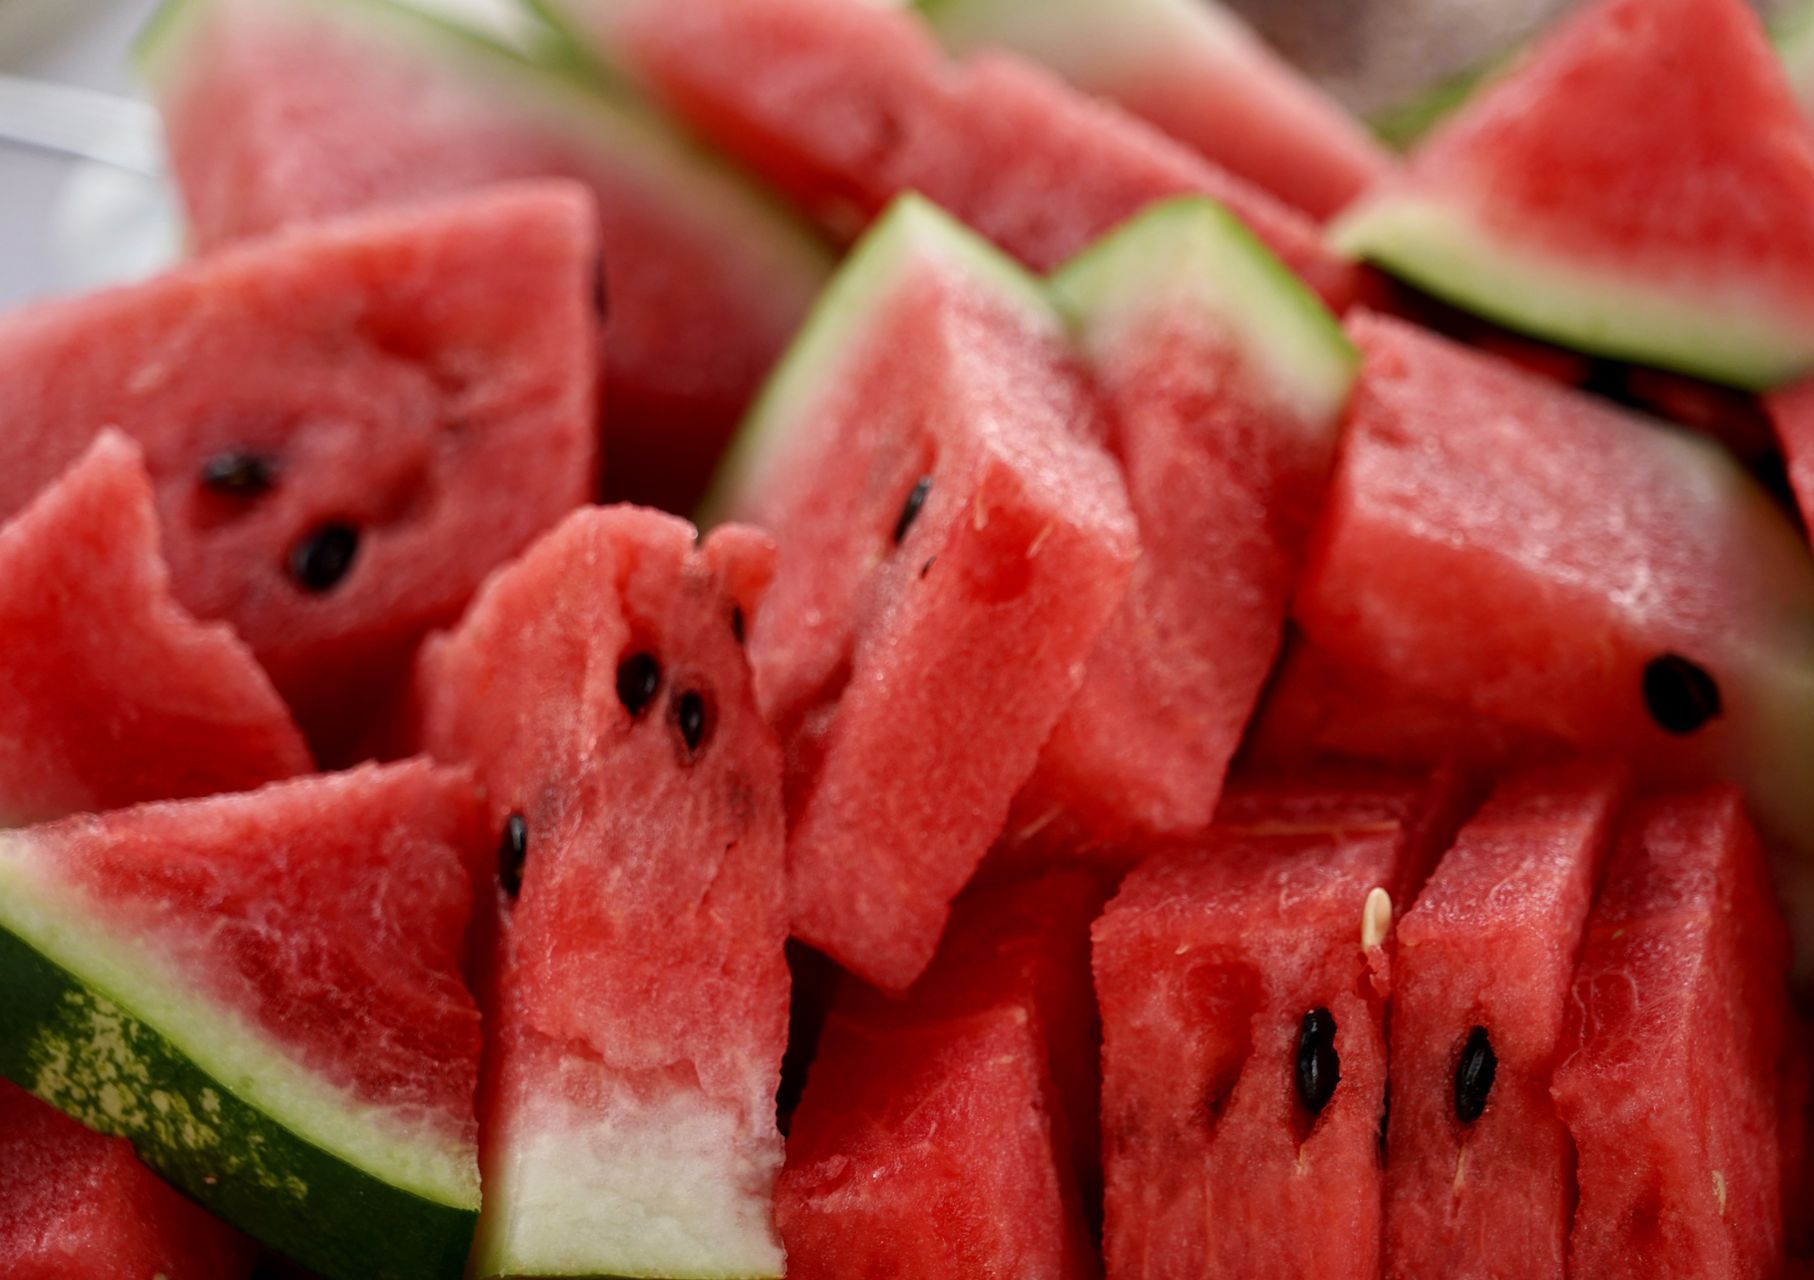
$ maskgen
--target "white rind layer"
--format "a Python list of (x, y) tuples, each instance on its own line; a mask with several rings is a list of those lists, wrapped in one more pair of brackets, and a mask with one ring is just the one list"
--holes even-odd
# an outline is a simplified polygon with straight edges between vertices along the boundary
[(1814, 365), (1814, 303), (1804, 299), (1799, 309), (1744, 282), (1707, 274), (1672, 281), (1664, 272), (1621, 271), (1562, 257), (1484, 226), (1459, 203), (1391, 191), (1365, 200), (1331, 228), (1331, 242), (1339, 251), (1367, 259), (1437, 297), (1515, 329), (1592, 354), (1664, 367), (1756, 391), (1782, 385)]
[(779, 1134), (751, 1132), (751, 1121), (737, 1108), (707, 1097), (683, 1071), (638, 1086), (600, 1064), (569, 1055), (561, 1063), (561, 1079), (511, 1080), (508, 1062), (487, 1147), (484, 1204), (474, 1253), (476, 1276), (574, 1276), (659, 1277), (663, 1280), (763, 1280), (784, 1275), (786, 1261), (773, 1224), (772, 1195), (783, 1157)]
[[(37, 868), (33, 841), (24, 833), (0, 834), (0, 925), (141, 1023), (151, 1027), (237, 1098), (319, 1148), (389, 1184), (441, 1204), (470, 1210), (479, 1206), (477, 1159), (469, 1144), (429, 1119), (361, 1101), (309, 1071), (244, 1015), (196, 996), (195, 970), (211, 961), (201, 955), (184, 958), (162, 937), (136, 944), (107, 927), (105, 906), (52, 881)], [(59, 1073), (130, 1076), (104, 1055), (56, 1056), (56, 1046), (40, 1046)], [(120, 1054), (130, 1052), (121, 1039)]]

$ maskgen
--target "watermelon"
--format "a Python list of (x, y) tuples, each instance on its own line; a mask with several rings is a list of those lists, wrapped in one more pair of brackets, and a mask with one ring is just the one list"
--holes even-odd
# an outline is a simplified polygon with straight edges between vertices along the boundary
[(308, 749), (278, 694), (242, 642), (224, 625), (198, 623), (171, 598), (168, 574), (158, 553), (159, 530), (150, 487), (138, 448), (117, 432), (105, 431), (63, 477), (0, 528), (0, 642), (8, 656), (0, 671), (0, 823), (16, 826), (148, 800), (238, 790), (312, 770)]
[(1334, 242), (1449, 300), (1511, 326), (1593, 353), (1671, 368), (1744, 387), (1775, 386), (1814, 364), (1814, 143), (1753, 11), (1741, 0), (1598, 0), (1546, 38), (1505, 77), (1480, 93), (1413, 152), (1401, 176), (1383, 183), (1343, 215)]
[(1081, 254), (1050, 283), (1071, 322), (1111, 421), (1111, 444), (1122, 467), (1143, 545), (1126, 600), (1097, 643), (1082, 686), (1042, 753), (1039, 769), (1019, 798), (1009, 829), (1037, 845), (1093, 843), (1114, 853), (1140, 845), (1125, 835), (1177, 834), (1209, 824), (1225, 773), (1276, 654), (1293, 579), (1322, 497), (1357, 359), (1331, 316), (1234, 218), (1204, 198), (1183, 197), (1154, 206)]
[(1573, 765), (1508, 776), (1464, 828), (1396, 929), (1390, 1050), (1392, 1093), (1386, 1167), (1386, 1275), (1398, 1277), (1565, 1274), (1573, 1190), (1571, 1148), (1548, 1091), (1582, 932), (1626, 782), (1619, 769)]
[(481, 1121), (485, 1206), (475, 1258), (477, 1276), (780, 1277), (784, 1263), (772, 1220), (771, 1195), (782, 1157), (774, 1104), (789, 1017), (780, 750), (758, 713), (741, 642), (773, 564), (768, 540), (748, 529), (718, 529), (697, 550), (692, 526), (654, 511), (610, 507), (575, 513), (487, 585), (458, 629), (425, 648), (419, 673), (424, 741), (442, 758), (471, 762), (487, 792), (500, 858), (495, 899), (501, 920), (491, 983), (490, 1081)]
[(212, 1211), (332, 1280), (461, 1276), (479, 1204), (473, 1097), (480, 1046), (478, 1013), (460, 978), (479, 814), (470, 778), (417, 761), (271, 785), (256, 792), (145, 806), (0, 835), (0, 1073), (99, 1131), (129, 1138), (149, 1166)]
[(906, 197), (871, 231), (840, 272), (739, 436), (709, 510), (772, 530), (781, 553), (774, 586), (749, 635), (758, 694), (788, 753), (790, 911), (794, 933), (871, 982), (896, 992), (910, 985), (931, 958), (951, 903), (1003, 826), (1011, 801), (1081, 680), (1085, 661), (1122, 596), (1137, 549), (1135, 528), (1113, 460), (1089, 438), (1096, 416), (1060, 318), (1037, 281), (928, 203)]
[(1297, 619), (1312, 642), (1348, 665), (1384, 674), (1395, 684), (1589, 752), (1629, 757), (1651, 781), (1730, 781), (1743, 784), (1768, 834), (1782, 845), (1778, 881), (1803, 929), (1814, 925), (1809, 872), (1814, 856), (1809, 763), (1814, 756), (1814, 556), (1772, 499), (1722, 449), (1387, 320), (1362, 316), (1348, 326), (1366, 359), (1328, 509), (1296, 601)]
[(1215, 827), (1188, 847), (1151, 857), (1130, 874), (1094, 929), (1094, 971), (1104, 1033), (1103, 1133), (1106, 1188), (1105, 1248), (1109, 1278), (1378, 1276), (1381, 1246), (1380, 1138), (1386, 1103), (1384, 922), (1375, 902), (1407, 900), (1442, 834), (1429, 816), (1453, 806), (1451, 794), (1407, 781), (1318, 780), (1307, 774), (1232, 792)]
[(143, 1280), (160, 1275), (175, 1280), (247, 1280), (253, 1261), (250, 1243), (163, 1183), (136, 1158), (129, 1143), (88, 1130), (5, 1080), (0, 1080), (0, 1250), (10, 1280)]
[(1569, 1000), (1552, 1094), (1578, 1155), (1578, 1192), (1568, 1255), (1570, 1274), (1644, 1278), (1773, 1275), (1781, 1263), (1783, 1234), (1778, 1124), (1778, 1059), (1784, 1045), (1786, 947), (1755, 839), (1736, 792), (1717, 789), (1648, 800), (1629, 819), (1608, 866), (1606, 883), (1593, 908)]
[(917, 0), (945, 48), (959, 55), (990, 48), (1013, 51), (1050, 67), (1081, 91), (1110, 99), (1227, 170), (1320, 220), (1330, 217), (1389, 170), (1391, 159), (1355, 120), (1270, 49), (1232, 13), (1213, 0), (1127, 0), (1113, 7), (1089, 0)]
[(419, 636), (453, 618), (488, 570), (590, 494), (594, 471), (598, 330), (592, 299), (597, 246), (591, 198), (568, 183), (545, 183), (295, 232), (230, 252), (141, 285), (27, 309), (0, 320), (0, 384), (6, 387), (6, 431), (0, 435), (0, 516), (13, 514), (81, 454), (102, 426), (117, 426), (141, 444), (153, 481), (175, 597), (201, 617), (233, 621), (326, 756), (341, 755), (394, 685), (402, 683)]
[(1038, 880), (990, 889), (961, 900), (938, 958), (903, 1001), (847, 981), (833, 1006), (789, 1140), (788, 1162), (777, 1191), (777, 1214), (788, 1252), (789, 1276), (802, 1280), (843, 1280), (856, 1276), (911, 1276), (923, 1280), (1010, 1276), (1033, 1280), (1081, 1279), (1097, 1272), (1079, 1190), (1080, 1121), (1093, 1129), (1096, 1042), (1087, 932), (1104, 894), (1089, 874), (1060, 870)]
[(1814, 379), (1800, 383), (1768, 398), (1767, 405), (1771, 421), (1786, 463), (1789, 482), (1805, 525), (1814, 522)]
[(1068, 87), (1050, 73), (1009, 55), (983, 54), (959, 63), (949, 62), (918, 15), (894, 5), (821, 0), (540, 0), (608, 61), (630, 73), (699, 134), (762, 175), (827, 228), (853, 235), (902, 192), (915, 191), (946, 208), (1036, 271), (1050, 270), (1154, 199), (1194, 191), (1222, 201), (1335, 306), (1344, 306), (1360, 286), (1354, 267), (1324, 249), (1314, 221), (1135, 119)]
[(629, 95), (579, 83), (547, 56), (523, 57), (387, 0), (169, 0), (165, 14), (142, 46), (142, 63), (163, 110), (173, 166), (201, 250), (295, 223), (448, 194), (508, 179), (554, 176), (579, 179), (597, 195), (606, 298), (606, 484), (609, 492), (682, 510), (697, 500), (718, 454), (758, 384), (799, 323), (830, 267), (823, 246)]

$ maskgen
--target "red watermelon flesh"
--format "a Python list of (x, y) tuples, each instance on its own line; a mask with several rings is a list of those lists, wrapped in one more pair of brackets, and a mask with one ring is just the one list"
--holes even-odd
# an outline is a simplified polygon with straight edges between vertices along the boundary
[(1790, 484), (1805, 524), (1814, 527), (1814, 381), (1806, 381), (1770, 397), (1767, 403), (1771, 420), (1786, 462)]
[(623, 94), (588, 90), (557, 70), (498, 49), (383, 0), (178, 0), (143, 50), (165, 117), (172, 158), (198, 247), (205, 250), (280, 227), (520, 178), (577, 178), (597, 195), (606, 297), (606, 485), (609, 492), (683, 511), (697, 501), (714, 462), (756, 387), (797, 326), (829, 269), (825, 251), (811, 236)]
[(1112, 7), (1085, 0), (919, 0), (945, 47), (959, 53), (987, 47), (1015, 50), (1050, 67), (1083, 92), (1105, 96), (1231, 172), (1320, 219), (1330, 217), (1389, 170), (1391, 162), (1383, 147), (1340, 107), (1270, 49), (1227, 8), (1198, 0), (1134, 0)]
[(1570, 1274), (1643, 1278), (1772, 1275), (1780, 1264), (1783, 1242), (1778, 1115), (1778, 1059), (1784, 1045), (1786, 947), (1756, 842), (1737, 792), (1725, 789), (1647, 800), (1630, 818), (1608, 865), (1605, 884), (1588, 920), (1586, 941), (1573, 982), (1553, 1093), (1578, 1155), (1579, 1196), (1570, 1243)]
[(199, 624), (171, 599), (168, 573), (159, 557), (157, 516), (139, 450), (118, 432), (105, 431), (63, 477), (0, 529), (0, 643), (8, 653), (0, 677), (0, 817), (9, 826), (152, 800), (242, 789), (312, 770), (309, 752), (281, 699), (244, 645), (222, 624)]
[[(1380, 1128), (1386, 1114), (1383, 966), (1363, 948), (1363, 909), (1375, 887), (1405, 898), (1422, 858), (1420, 786), (1388, 783), (1322, 791), (1301, 776), (1294, 787), (1272, 781), (1224, 802), (1229, 815), (1190, 848), (1150, 858), (1130, 875), (1094, 930), (1094, 969), (1104, 1035), (1103, 1129), (1106, 1188), (1105, 1247), (1109, 1279), (1191, 1280), (1206, 1275), (1273, 1277), (1379, 1275), (1381, 1235)], [(1317, 1066), (1305, 1081), (1304, 1058)]]
[(789, 866), (793, 931), (879, 987), (906, 989), (930, 960), (952, 901), (1001, 830), (1012, 799), (1081, 679), (1084, 662), (1123, 594), (1137, 542), (1123, 487), (1110, 456), (1086, 438), (1095, 414), (1061, 322), (1039, 282), (929, 204), (909, 197), (882, 220), (848, 261), (752, 416), (719, 484), (717, 510), (773, 530), (781, 553), (774, 587), (751, 632), (751, 658), (764, 707), (789, 753)]
[(1814, 365), (1814, 144), (1756, 14), (1743, 0), (1599, 0), (1562, 24), (1504, 77), (1475, 96), (1417, 149), (1403, 172), (1364, 197), (1338, 225), (1335, 241), (1448, 300), (1523, 330), (1593, 353), (1676, 369), (1745, 387), (1770, 388)]
[(662, 101), (704, 137), (764, 176), (826, 226), (853, 234), (903, 191), (916, 191), (946, 208), (1035, 270), (1049, 270), (1156, 198), (1194, 192), (1222, 201), (1334, 306), (1344, 306), (1360, 285), (1352, 265), (1326, 251), (1313, 221), (1119, 110), (1078, 93), (1044, 71), (1011, 57), (985, 54), (955, 65), (947, 60), (918, 16), (889, 5), (849, 4), (842, 0), (555, 0), (548, 7), (566, 16), (606, 57), (630, 68)]
[(792, 1131), (776, 1204), (792, 1278), (835, 1280), (856, 1276), (951, 1277), (1083, 1278), (1098, 1272), (1079, 1193), (1079, 1121), (1094, 1121), (1096, 1040), (1089, 974), (1088, 931), (1104, 892), (1088, 873), (1066, 871), (968, 896), (959, 903), (939, 958), (902, 1001), (847, 981), (832, 1011)]
[(9, 1280), (191, 1280), (242, 1280), (252, 1272), (253, 1252), (250, 1242), (160, 1181), (135, 1156), (129, 1143), (91, 1131), (6, 1081), (0, 1079), (0, 1252)]
[[(477, 1253), (478, 1275), (779, 1275), (783, 1264), (769, 1203), (782, 1155), (774, 1108), (788, 1017), (780, 751), (758, 712), (740, 641), (773, 565), (769, 542), (749, 529), (721, 528), (696, 549), (692, 526), (652, 511), (609, 507), (576, 513), (486, 587), (459, 628), (426, 648), (418, 671), (425, 741), (440, 757), (471, 762), (487, 792), (500, 842), (502, 938), (497, 964), (491, 1088), (483, 1138), (486, 1200)], [(521, 866), (510, 865), (512, 815), (520, 820)]]
[(1560, 1276), (1565, 1270), (1573, 1189), (1570, 1141), (1548, 1093), (1574, 967), (1602, 859), (1624, 794), (1624, 774), (1608, 767), (1573, 765), (1515, 775), (1500, 783), (1443, 858), (1396, 930), (1390, 1053), (1392, 1092), (1386, 1171), (1386, 1275), (1395, 1277)]
[[(1814, 715), (1814, 557), (1776, 503), (1720, 448), (1384, 319), (1360, 316), (1348, 326), (1366, 359), (1327, 513), (1298, 595), (1296, 615), (1311, 641), (1346, 664), (1387, 674), (1395, 683), (1591, 753), (1629, 757), (1648, 778), (1664, 781), (1730, 780), (1744, 785), (1769, 835), (1782, 844), (1778, 886), (1793, 904), (1807, 902), (1807, 867), (1814, 858), (1807, 766)], [(1814, 912), (1791, 914), (1814, 926)]]
[(1330, 316), (1233, 218), (1206, 200), (1186, 197), (1155, 206), (1088, 249), (1053, 277), (1052, 287), (1071, 317), (1106, 413), (1143, 545), (1125, 601), (1098, 642), (1083, 684), (1042, 752), (1039, 769), (1017, 799), (1008, 839), (1038, 846), (1095, 844), (1108, 858), (1133, 845), (1126, 835), (1170, 835), (1203, 828), (1212, 818), (1226, 770), (1276, 655), (1293, 580), (1323, 496), (1356, 360)]
[(597, 249), (591, 198), (567, 183), (507, 188), (444, 205), (347, 221), (257, 242), (140, 285), (20, 311), (0, 321), (0, 384), (7, 388), (5, 433), (0, 433), (0, 514), (15, 512), (80, 454), (103, 426), (117, 426), (140, 443), (152, 476), (175, 596), (200, 616), (233, 621), (325, 754), (337, 754), (394, 684), (423, 632), (454, 617), (487, 571), (589, 494), (594, 474), (598, 330), (591, 294)]

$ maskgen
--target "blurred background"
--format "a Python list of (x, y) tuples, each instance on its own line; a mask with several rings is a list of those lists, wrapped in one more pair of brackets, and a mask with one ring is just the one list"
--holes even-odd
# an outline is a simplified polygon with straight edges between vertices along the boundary
[[(174, 209), (161, 181), (156, 118), (136, 98), (126, 51), (158, 0), (0, 0), (0, 309), (34, 298), (139, 276), (170, 260), (180, 248)], [(1226, 0), (1229, 5), (1358, 114), (1385, 121), (1436, 86), (1489, 62), (1566, 6), (1571, 0)], [(513, 12), (513, 0), (418, 0), (422, 4), (491, 22)]]

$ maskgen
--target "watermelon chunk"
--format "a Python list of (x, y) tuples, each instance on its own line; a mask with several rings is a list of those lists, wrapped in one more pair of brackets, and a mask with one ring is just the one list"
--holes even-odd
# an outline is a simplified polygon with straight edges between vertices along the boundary
[(1390, 1046), (1392, 1091), (1386, 1170), (1386, 1275), (1398, 1277), (1565, 1274), (1573, 1191), (1572, 1150), (1549, 1093), (1575, 961), (1600, 867), (1625, 790), (1621, 770), (1575, 765), (1516, 775), (1499, 784), (1482, 810), (1465, 826), (1396, 930)]
[(916, 191), (956, 215), (1034, 270), (1048, 271), (1155, 199), (1195, 191), (1223, 202), (1335, 307), (1345, 306), (1360, 286), (1354, 266), (1324, 249), (1315, 222), (1119, 110), (1070, 89), (1051, 74), (1013, 57), (989, 54), (949, 63), (918, 15), (892, 5), (820, 0), (545, 0), (541, 5), (615, 65), (626, 69), (698, 133), (775, 184), (810, 215), (831, 229), (853, 235), (902, 192)]
[(1330, 217), (1390, 169), (1390, 158), (1357, 121), (1269, 48), (1229, 10), (1212, 0), (1126, 0), (1112, 7), (1092, 0), (919, 0), (919, 5), (946, 48), (959, 55), (990, 48), (1014, 51), (1051, 68), (1080, 90), (1112, 100), (1229, 171), (1321, 220)]
[(1289, 785), (1273, 781), (1232, 793), (1216, 826), (1190, 848), (1149, 858), (1129, 876), (1094, 929), (1094, 969), (1104, 1035), (1103, 1118), (1108, 1276), (1174, 1278), (1220, 1275), (1251, 1277), (1378, 1276), (1380, 1268), (1381, 1202), (1380, 1138), (1386, 1103), (1383, 937), (1365, 937), (1362, 920), (1374, 889), (1407, 901), (1438, 834), (1427, 816), (1451, 805), (1451, 792), (1405, 783), (1344, 781), (1327, 789), (1302, 774)]
[(1786, 463), (1789, 482), (1805, 525), (1814, 526), (1814, 381), (1804, 381), (1769, 398), (1767, 402), (1769, 414)]
[(1039, 770), (1018, 799), (1010, 833), (1032, 831), (1029, 842), (1125, 850), (1128, 832), (1166, 835), (1203, 828), (1213, 816), (1227, 767), (1276, 655), (1291, 588), (1323, 493), (1358, 359), (1327, 312), (1235, 219), (1201, 197), (1158, 204), (1088, 250), (1054, 277), (1051, 286), (1070, 318), (1111, 421), (1111, 443), (1121, 463), (1143, 546), (1125, 601), (1097, 643), (1082, 686), (1042, 753)]
[(485, 1205), (475, 1260), (476, 1275), (781, 1276), (770, 1198), (782, 1158), (774, 1105), (789, 1018), (780, 750), (758, 713), (740, 641), (772, 566), (772, 548), (753, 530), (721, 528), (696, 550), (692, 526), (650, 511), (614, 507), (576, 513), (485, 588), (460, 628), (426, 648), (420, 668), (425, 742), (441, 757), (472, 762), (486, 789), (499, 838), (501, 929), (483, 1145)]
[(1338, 224), (1334, 242), (1455, 303), (1522, 330), (1598, 354), (1676, 369), (1744, 387), (1771, 387), (1814, 365), (1814, 144), (1756, 16), (1742, 0), (1600, 0), (1563, 24), (1502, 79), (1479, 93), (1414, 151), (1403, 173), (1365, 196)]
[(257, 792), (153, 805), (13, 832), (0, 837), (0, 1072), (73, 1117), (104, 1132), (128, 1138), (156, 1171), (232, 1224), (333, 1280), (460, 1276), (479, 1205), (473, 1098), (478, 1076), (479, 1016), (459, 974), (471, 904), (470, 866), (480, 816), (469, 777), (413, 762), (273, 785)]
[(795, 933), (876, 985), (898, 991), (910, 985), (930, 960), (952, 901), (1002, 828), (1012, 799), (1081, 679), (1084, 662), (1121, 598), (1137, 551), (1135, 529), (1113, 460), (1086, 437), (1095, 415), (1061, 322), (1038, 282), (928, 203), (906, 197), (881, 221), (847, 262), (745, 426), (717, 488), (713, 510), (772, 530), (781, 554), (773, 589), (749, 636), (758, 693), (788, 752), (790, 910)]
[(1777, 1069), (1787, 1014), (1784, 938), (1752, 831), (1736, 792), (1719, 790), (1649, 800), (1632, 815), (1611, 859), (1604, 888), (1588, 920), (1586, 939), (1570, 996), (1553, 1096), (1578, 1152), (1579, 1201), (1570, 1242), (1570, 1274), (1652, 1278), (1775, 1274), (1783, 1251)]
[(1357, 316), (1348, 329), (1366, 358), (1326, 518), (1296, 601), (1298, 620), (1314, 644), (1354, 666), (1497, 721), (1529, 729), (1585, 752), (1627, 757), (1653, 781), (1735, 781), (1744, 786), (1769, 834), (1784, 847), (1777, 871), (1799, 930), (1814, 928), (1809, 760), (1814, 747), (1814, 561), (1799, 534), (1768, 495), (1721, 449), (1384, 319)]
[(326, 756), (339, 756), (406, 671), (419, 636), (454, 618), (485, 573), (590, 493), (594, 474), (598, 333), (591, 292), (597, 249), (591, 198), (568, 183), (501, 190), (443, 206), (371, 217), (265, 240), (137, 286), (27, 309), (0, 320), (0, 385), (6, 386), (6, 431), (0, 434), (0, 516), (15, 512), (81, 454), (103, 426), (115, 425), (140, 442), (153, 480), (175, 596), (199, 616), (233, 621)]
[(830, 269), (820, 242), (625, 94), (583, 85), (550, 60), (522, 57), (386, 0), (169, 0), (166, 12), (142, 47), (142, 62), (163, 110), (172, 158), (197, 245), (204, 250), (294, 223), (437, 196), (508, 179), (567, 176), (585, 183), (598, 198), (606, 307), (606, 482), (609, 492), (684, 510), (694, 503), (753, 392), (794, 331)]
[(139, 449), (117, 432), (106, 431), (63, 477), (0, 530), (0, 642), (8, 656), (0, 668), (0, 821), (15, 826), (140, 802), (246, 788), (312, 770), (308, 749), (282, 701), (243, 643), (224, 626), (199, 624), (171, 599), (168, 575), (157, 551), (160, 531)]
[(1097, 1269), (1079, 1196), (1078, 1142), (1094, 1118), (1096, 1038), (1090, 984), (1088, 932), (1104, 892), (1089, 874), (1061, 870), (1041, 879), (985, 890), (960, 902), (940, 956), (903, 1001), (847, 981), (832, 1010), (792, 1132), (776, 1205), (792, 1278), (822, 1280), (878, 1275), (957, 1280), (996, 1275), (1049, 1280), (1091, 1276)]
[(6, 1081), (0, 1079), (0, 1250), (9, 1280), (143, 1280), (160, 1274), (178, 1280), (244, 1280), (252, 1270), (251, 1243), (161, 1182), (134, 1155), (128, 1142), (94, 1133)]

